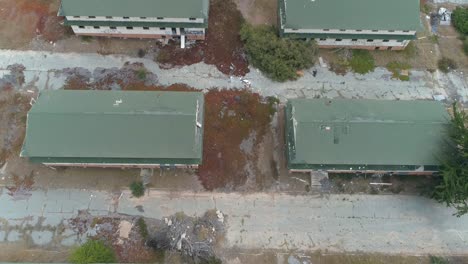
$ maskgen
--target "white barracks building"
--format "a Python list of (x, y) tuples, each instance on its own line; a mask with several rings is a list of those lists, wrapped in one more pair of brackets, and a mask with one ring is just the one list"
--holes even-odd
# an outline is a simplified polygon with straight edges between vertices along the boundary
[(280, 36), (287, 38), (314, 39), (321, 48), (329, 48), (346, 47), (359, 49), (382, 50), (397, 50), (404, 49), (410, 41), (416, 38), (416, 31), (422, 28), (420, 20), (420, 0), (279, 0), (278, 10), (279, 14), (279, 30)]
[(204, 40), (208, 22), (209, 0), (62, 0), (58, 15), (65, 17), (65, 25), (71, 26), (76, 35), (97, 36), (132, 38), (155, 38), (164, 39), (179, 38), (193, 40)]

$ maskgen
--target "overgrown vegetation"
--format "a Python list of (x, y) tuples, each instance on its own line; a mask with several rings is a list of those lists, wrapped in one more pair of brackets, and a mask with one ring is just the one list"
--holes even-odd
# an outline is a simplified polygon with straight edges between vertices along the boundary
[(353, 50), (351, 59), (349, 60), (349, 64), (354, 73), (365, 74), (369, 72), (372, 72), (375, 68), (375, 63), (374, 59), (368, 50)]
[(453, 11), (452, 16), (452, 22), (454, 26), (460, 33), (464, 34), (468, 34), (468, 8), (464, 7), (458, 7)]
[(74, 251), (72, 253), (69, 260), (72, 263), (80, 264), (93, 263), (115, 263), (116, 261), (115, 255), (112, 249), (104, 244), (101, 240), (89, 240)]
[(146, 69), (144, 68), (142, 68), (137, 71), (137, 75), (140, 80), (142, 80), (146, 79), (147, 73)]
[(130, 188), (131, 191), (133, 196), (135, 197), (139, 197), (143, 196), (145, 191), (145, 187), (143, 183), (144, 182), (139, 181), (135, 181), (131, 183)]
[(394, 61), (387, 64), (387, 69), (391, 72), (393, 73), (392, 78), (398, 79), (404, 81), (409, 81), (409, 71), (408, 71), (411, 67), (409, 64), (401, 62), (395, 61)]
[(438, 69), (443, 72), (446, 73), (450, 72), (452, 70), (457, 68), (456, 62), (452, 59), (445, 57), (444, 57), (438, 60)]
[(440, 257), (434, 256), (430, 256), (430, 264), (449, 264), (449, 261), (447, 259)]
[(460, 217), (468, 212), (468, 138), (467, 117), (465, 113), (462, 109), (458, 109), (457, 105), (454, 102), (453, 107), (453, 116), (451, 123), (450, 139), (447, 141), (448, 147), (441, 171), (441, 177), (440, 182), (435, 188), (432, 197), (438, 201), (444, 203), (448, 206), (453, 206), (457, 211), (456, 215)]
[(143, 239), (146, 240), (148, 237), (148, 230), (147, 225), (144, 219), (143, 218), (139, 218), (136, 223), (139, 232)]
[(467, 55), (468, 57), (468, 38), (465, 38), (463, 41), (463, 50), (466, 56)]
[(309, 68), (314, 65), (318, 49), (314, 41), (293, 40), (278, 38), (275, 28), (268, 26), (259, 26), (255, 27), (245, 23), (241, 28), (240, 35), (245, 44), (245, 49), (248, 55), (250, 61), (253, 66), (261, 70), (265, 75), (274, 80), (280, 82), (297, 79), (299, 76), (298, 71)]

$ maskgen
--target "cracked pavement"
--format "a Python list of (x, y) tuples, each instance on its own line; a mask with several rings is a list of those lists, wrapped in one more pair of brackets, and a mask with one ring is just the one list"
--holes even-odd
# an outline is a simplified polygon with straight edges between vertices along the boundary
[[(411, 70), (410, 81), (403, 81), (391, 79), (391, 73), (383, 68), (377, 68), (374, 72), (364, 75), (349, 73), (344, 76), (339, 76), (325, 68), (318, 66), (304, 72), (304, 76), (298, 80), (281, 83), (271, 81), (262, 75), (257, 69), (251, 68), (251, 72), (244, 77), (227, 76), (221, 73), (213, 66), (202, 63), (166, 70), (160, 68), (156, 62), (147, 58), (135, 58), (126, 56), (70, 53), (55, 53), (36, 51), (22, 51), (0, 50), (0, 78), (10, 75), (9, 65), (18, 64), (25, 66), (25, 83), (18, 88), (30, 89), (35, 88), (40, 90), (47, 89), (61, 89), (66, 79), (66, 74), (61, 73), (62, 69), (71, 68), (82, 68), (92, 71), (98, 68), (121, 68), (125, 62), (139, 62), (144, 64), (146, 68), (157, 76), (161, 85), (168, 85), (180, 82), (199, 89), (222, 88), (232, 89), (246, 87), (241, 80), (246, 79), (250, 81), (252, 90), (266, 96), (276, 96), (283, 101), (290, 98), (310, 98), (319, 97), (334, 98), (338, 97), (345, 98), (404, 100), (420, 99), (431, 100), (435, 98), (445, 98), (449, 102), (456, 100), (464, 103), (468, 102), (468, 74), (461, 71), (444, 74), (438, 71), (432, 73), (425, 71)], [(318, 72), (315, 78), (312, 73), (315, 68)]]
[(227, 221), (226, 247), (275, 249), (292, 250), (327, 250), (337, 252), (354, 251), (396, 254), (465, 254), (468, 243), (468, 216), (458, 218), (452, 215), (455, 211), (424, 197), (399, 195), (331, 195), (322, 197), (309, 195), (292, 195), (277, 193), (262, 193), (242, 194), (238, 193), (178, 192), (170, 192), (151, 190), (142, 198), (132, 198), (128, 190), (119, 194), (107, 192), (75, 189), (34, 190), (28, 199), (14, 200), (3, 188), (0, 195), (0, 224), (0, 240), (7, 242), (28, 241), (34, 245), (47, 246), (70, 246), (84, 241), (87, 235), (93, 235), (94, 230), (88, 230), (82, 235), (76, 233), (67, 221), (85, 211), (93, 216), (136, 215), (159, 219), (182, 211), (191, 216), (200, 215), (211, 209), (218, 209), (226, 215)]

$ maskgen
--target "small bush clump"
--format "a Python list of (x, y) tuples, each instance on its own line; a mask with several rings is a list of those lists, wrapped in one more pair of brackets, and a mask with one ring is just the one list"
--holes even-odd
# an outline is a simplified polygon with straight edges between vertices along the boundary
[(403, 72), (408, 70), (412, 67), (409, 64), (396, 61), (394, 61), (387, 64), (387, 69), (391, 72), (393, 73), (392, 78), (398, 79), (404, 81), (409, 81), (409, 73), (407, 74), (403, 74)]
[(277, 36), (276, 31), (273, 27), (263, 26), (254, 27), (248, 24), (244, 24), (241, 29), (240, 35), (242, 40), (245, 44), (245, 48), (250, 61), (253, 66), (261, 70), (267, 77), (280, 82), (297, 79), (299, 76), (298, 71), (309, 68), (314, 65), (318, 49), (315, 41), (310, 41), (283, 39)]
[(143, 239), (146, 240), (148, 237), (148, 230), (147, 225), (144, 219), (143, 218), (139, 218), (136, 224), (138, 227), (139, 232)]
[(468, 34), (468, 8), (464, 7), (458, 7), (453, 11), (452, 16), (452, 22), (454, 26), (460, 33), (464, 34)]
[(365, 50), (353, 50), (351, 59), (349, 61), (349, 65), (351, 68), (355, 73), (364, 74), (374, 71), (375, 67), (375, 63), (374, 59), (369, 51)]
[(463, 43), (463, 50), (466, 56), (467, 55), (468, 57), (468, 38), (464, 40)]
[(457, 68), (457, 66), (454, 60), (451, 59), (446, 57), (442, 57), (438, 62), (438, 66), (439, 70), (445, 73), (447, 73), (452, 70)]
[(444, 258), (435, 256), (430, 256), (430, 263), (433, 264), (449, 264), (449, 261)]
[(135, 197), (139, 197), (143, 196), (145, 191), (145, 187), (143, 183), (144, 182), (139, 181), (135, 181), (131, 183), (130, 188), (131, 191), (133, 196)]
[(74, 251), (72, 253), (69, 259), (71, 263), (79, 264), (94, 263), (115, 263), (116, 261), (115, 255), (112, 249), (104, 244), (102, 241), (96, 240), (89, 240)]

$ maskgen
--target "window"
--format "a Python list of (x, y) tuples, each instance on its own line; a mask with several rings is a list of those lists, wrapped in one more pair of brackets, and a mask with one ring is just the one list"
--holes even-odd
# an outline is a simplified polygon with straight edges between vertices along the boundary
[(395, 32), (395, 30), (389, 30), (389, 32)]
[(378, 30), (374, 30), (376, 29), (372, 30), (372, 32), (378, 32)]
[(387, 47), (387, 50), (392, 50), (392, 47)]
[(88, 16), (88, 18), (97, 18), (94, 16)]
[(359, 29), (355, 31), (360, 32), (363, 31)]
[(329, 29), (323, 29), (323, 31), (329, 31)]
[(196, 20), (196, 18), (191, 18), (193, 17), (189, 18), (189, 20)]
[(346, 29), (340, 29), (340, 31), (346, 31)]
[(335, 41), (339, 42), (343, 40), (341, 39), (336, 39)]
[(380, 47), (376, 47), (373, 49), (377, 50), (380, 50)]
[(357, 40), (358, 39), (353, 39), (350, 41), (356, 42)]
[(389, 40), (383, 40), (383, 42), (389, 42)]
[(84, 26), (79, 26), (80, 29), (84, 29), (86, 27)]
[(144, 30), (149, 30), (149, 27), (143, 27)]
[(75, 18), (80, 18), (80, 16), (72, 16)]
[(318, 39), (321, 41), (325, 41), (327, 39), (323, 38)]
[(110, 26), (110, 29), (114, 29), (112, 30), (118, 29), (114, 26)]
[(93, 26), (94, 29), (99, 29), (101, 27), (97, 26)]
[(409, 32), (409, 30), (403, 30), (403, 32)]
[(110, 16), (106, 16), (106, 19), (112, 19), (114, 17)]
[(130, 27), (126, 27), (126, 29), (131, 30), (134, 28), (132, 27), (128, 26)]
[(165, 30), (166, 28), (165, 27), (161, 27), (160, 30)]
[(373, 42), (375, 40), (369, 39), (368, 38), (367, 42)]
[(146, 17), (140, 17), (140, 19), (146, 19)]
[(123, 19), (129, 19), (129, 17), (123, 17)]
[(164, 35), (160, 37), (162, 37), (162, 39), (166, 39), (166, 36)]
[(163, 20), (163, 17), (157, 17), (158, 20)]

